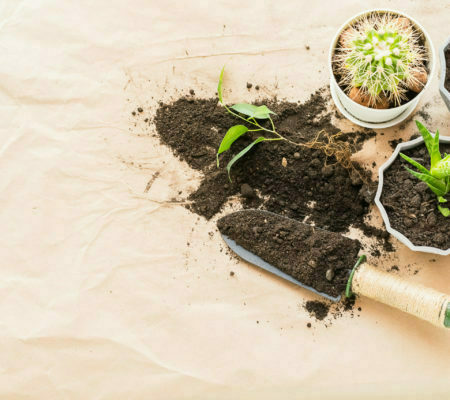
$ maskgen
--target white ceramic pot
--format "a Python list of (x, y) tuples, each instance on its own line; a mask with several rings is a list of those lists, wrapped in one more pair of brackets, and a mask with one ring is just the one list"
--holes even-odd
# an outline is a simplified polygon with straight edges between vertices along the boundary
[[(358, 14), (346, 21), (339, 29), (334, 37), (330, 47), (329, 54), (328, 64), (330, 76), (330, 86), (332, 95), (338, 109), (348, 118), (353, 122), (361, 126), (373, 128), (385, 128), (399, 123), (410, 115), (417, 105), (424, 92), (430, 84), (432, 78), (435, 70), (435, 55), (433, 46), (430, 37), (423, 27), (415, 20), (407, 14), (395, 10), (385, 9), (372, 9)], [(388, 12), (408, 18), (415, 27), (425, 35), (425, 47), (427, 50), (429, 59), (428, 64), (429, 71), (428, 80), (421, 92), (413, 99), (407, 103), (397, 107), (386, 109), (375, 109), (363, 106), (351, 100), (339, 86), (335, 78), (332, 67), (332, 60), (338, 40), (343, 30), (360, 18), (372, 12)]]
[(446, 67), (445, 52), (450, 46), (450, 37), (449, 37), (446, 42), (440, 49), (439, 53), (441, 68), (441, 77), (439, 85), (439, 91), (449, 111), (450, 111), (450, 94), (449, 90), (446, 89), (444, 83), (445, 83), (446, 75)]
[[(424, 144), (423, 137), (416, 138), (418, 139), (398, 144), (393, 154), (379, 169), (379, 180), (378, 189), (375, 198), (375, 202), (381, 214), (386, 227), (387, 231), (412, 250), (415, 251), (430, 253), (440, 255), (450, 255), (450, 249), (442, 249), (426, 246), (416, 246), (403, 234), (391, 227), (390, 221), (387, 213), (380, 199), (382, 194), (384, 182), (384, 171), (389, 168), (401, 152)], [(440, 143), (445, 143), (450, 144), (450, 137), (440, 136)]]

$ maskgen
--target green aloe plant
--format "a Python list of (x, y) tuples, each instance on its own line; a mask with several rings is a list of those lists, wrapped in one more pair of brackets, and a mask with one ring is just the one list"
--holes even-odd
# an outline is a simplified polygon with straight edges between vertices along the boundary
[(433, 137), (424, 125), (417, 121), (415, 122), (423, 138), (431, 159), (431, 166), (429, 170), (419, 163), (402, 153), (400, 153), (400, 156), (412, 165), (417, 168), (418, 172), (406, 167), (405, 168), (414, 176), (426, 183), (431, 190), (436, 194), (438, 201), (438, 208), (442, 214), (446, 217), (450, 216), (450, 209), (440, 205), (448, 201), (443, 197), (450, 192), (450, 154), (445, 154), (442, 156), (439, 149), (439, 131), (437, 131), (433, 139)]

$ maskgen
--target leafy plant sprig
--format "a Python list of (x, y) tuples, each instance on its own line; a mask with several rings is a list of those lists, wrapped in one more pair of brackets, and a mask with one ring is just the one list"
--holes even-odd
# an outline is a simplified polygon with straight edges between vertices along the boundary
[[(261, 136), (256, 139), (232, 158), (227, 165), (228, 176), (231, 183), (230, 171), (235, 162), (245, 155), (254, 145), (264, 141), (275, 141), (284, 140), (292, 143), (297, 144), (284, 137), (277, 132), (270, 114), (277, 115), (265, 105), (257, 106), (245, 103), (237, 103), (229, 108), (223, 101), (223, 91), (222, 91), (224, 67), (223, 67), (219, 77), (218, 90), (219, 103), (232, 115), (255, 127), (255, 129), (250, 129), (244, 125), (234, 125), (229, 129), (222, 140), (216, 155), (217, 161), (217, 165), (219, 168), (219, 155), (230, 149), (231, 145), (241, 136), (248, 132), (266, 132), (275, 135), (275, 137), (267, 137)], [(262, 126), (257, 120), (269, 120), (271, 124), (271, 129)]]
[[(437, 130), (434, 138), (427, 129), (427, 128), (418, 121), (415, 122), (423, 138), (431, 159), (431, 165), (430, 170), (427, 169), (418, 162), (400, 152), (400, 156), (416, 168), (421, 172), (417, 172), (409, 168), (405, 167), (411, 174), (426, 183), (431, 190), (436, 194), (439, 203), (445, 203), (448, 201), (443, 197), (450, 192), (450, 154), (445, 154), (442, 158), (439, 148), (439, 131)], [(442, 206), (438, 203), (438, 208), (444, 217), (450, 217), (450, 209)]]

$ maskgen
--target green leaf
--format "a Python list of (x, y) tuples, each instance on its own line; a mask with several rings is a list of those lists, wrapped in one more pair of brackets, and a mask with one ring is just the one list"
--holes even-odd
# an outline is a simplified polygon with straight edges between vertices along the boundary
[(450, 155), (446, 155), (445, 158), (438, 161), (434, 168), (431, 168), (430, 171), (432, 175), (439, 179), (445, 179), (450, 176)]
[(270, 110), (267, 106), (264, 105), (260, 106), (256, 106), (251, 104), (243, 103), (239, 103), (234, 105), (230, 108), (232, 109), (251, 118), (264, 119), (268, 119), (270, 114), (275, 114), (274, 112)]
[(217, 92), (218, 90), (218, 95), (220, 103), (224, 104), (223, 103), (222, 92), (222, 88), (223, 78), (224, 70), (225, 66), (224, 66), (221, 71), (219, 79), (218, 87)]
[(448, 208), (443, 207), (439, 205), (438, 204), (438, 208), (441, 213), (444, 217), (449, 217), (450, 215), (450, 209)]
[(447, 201), (444, 197), (440, 196), (438, 196), (438, 201), (441, 203), (446, 203)]
[(268, 119), (270, 114), (274, 114), (274, 115), (276, 114), (267, 107), (268, 106), (263, 105), (258, 107), (253, 117), (259, 119)]
[(230, 108), (242, 114), (246, 115), (250, 117), (253, 117), (258, 108), (257, 106), (245, 103), (239, 103), (234, 105)]
[(446, 193), (446, 185), (440, 180), (430, 175), (425, 174), (416, 172), (406, 167), (405, 167), (410, 173), (419, 179), (427, 183), (430, 189), (438, 196), (444, 196)]
[(425, 126), (418, 121), (416, 119), (416, 124), (424, 140), (426, 146), (431, 157), (433, 150), (434, 139), (433, 138), (430, 133)]
[(258, 137), (258, 138), (246, 147), (231, 159), (227, 166), (228, 175), (230, 182), (232, 181), (230, 176), (230, 172), (231, 168), (236, 161), (237, 161), (243, 156), (256, 144), (265, 140), (267, 139), (264, 137)]
[(434, 138), (431, 155), (431, 167), (430, 169), (434, 168), (441, 160), (442, 159), (439, 148), (439, 131), (437, 130)]
[(429, 175), (431, 175), (429, 171), (423, 166), (421, 164), (414, 160), (402, 153), (399, 153), (400, 156), (408, 162), (414, 166), (418, 169), (423, 173)]
[(237, 139), (248, 131), (247, 127), (243, 125), (236, 125), (229, 128), (229, 129), (223, 138), (221, 143), (217, 152), (217, 165), (219, 168), (219, 160), (218, 155), (228, 150), (231, 146)]

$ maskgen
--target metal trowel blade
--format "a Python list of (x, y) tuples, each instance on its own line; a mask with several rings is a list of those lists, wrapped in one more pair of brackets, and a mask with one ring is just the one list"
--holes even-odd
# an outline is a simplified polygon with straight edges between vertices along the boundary
[[(246, 261), (261, 268), (266, 271), (275, 275), (294, 284), (313, 292), (329, 300), (336, 302), (341, 299), (341, 295), (335, 297), (328, 295), (330, 294), (320, 292), (313, 288), (302, 283), (291, 276), (281, 271), (281, 270), (265, 261), (261, 258), (255, 254), (250, 251), (239, 245), (225, 234), (221, 234), (223, 239), (233, 252)], [(246, 212), (245, 210), (240, 212)], [(269, 213), (271, 212), (263, 211)]]

